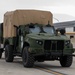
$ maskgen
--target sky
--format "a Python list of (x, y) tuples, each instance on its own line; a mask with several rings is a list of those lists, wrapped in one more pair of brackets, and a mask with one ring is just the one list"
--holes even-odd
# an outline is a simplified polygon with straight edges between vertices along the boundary
[[(19, 9), (34, 9), (45, 10), (50, 11), (54, 14), (52, 15), (59, 14), (63, 14), (71, 16), (68, 18), (71, 20), (75, 19), (75, 0), (1, 0), (0, 3), (0, 22), (4, 21), (3, 20), (3, 16), (5, 12), (14, 10)], [(59, 18), (55, 16), (53, 16), (56, 18)], [(64, 18), (62, 19), (65, 19), (65, 15)], [(61, 17), (60, 15), (60, 17), (59, 20)]]

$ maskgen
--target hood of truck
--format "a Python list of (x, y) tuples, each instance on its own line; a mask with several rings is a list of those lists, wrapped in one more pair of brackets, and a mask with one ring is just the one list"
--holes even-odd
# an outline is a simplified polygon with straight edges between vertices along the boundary
[(71, 40), (65, 35), (52, 35), (45, 33), (41, 33), (37, 34), (29, 34), (27, 35), (29, 38), (41, 40), (52, 40), (50, 39), (55, 40)]

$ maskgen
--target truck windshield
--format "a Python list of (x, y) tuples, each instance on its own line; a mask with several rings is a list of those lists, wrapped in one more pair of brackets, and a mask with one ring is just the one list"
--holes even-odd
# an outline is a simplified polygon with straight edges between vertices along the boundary
[(30, 33), (34, 33), (38, 34), (39, 33), (45, 33), (54, 34), (55, 32), (54, 33), (54, 29), (55, 28), (51, 27), (44, 26), (40, 28), (39, 26), (35, 26), (33, 27), (29, 27), (30, 31)]
[(43, 27), (43, 29), (45, 33), (54, 34), (55, 32), (54, 33), (54, 28), (52, 27)]
[(35, 28), (30, 28), (30, 32), (32, 33), (36, 33), (36, 34), (40, 33), (40, 28), (37, 26), (33, 27)]

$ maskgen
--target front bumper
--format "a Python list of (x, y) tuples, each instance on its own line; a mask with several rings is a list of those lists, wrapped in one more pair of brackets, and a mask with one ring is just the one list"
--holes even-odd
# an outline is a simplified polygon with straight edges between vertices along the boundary
[(29, 53), (32, 53), (34, 55), (43, 55), (56, 56), (62, 56), (66, 55), (75, 56), (75, 54), (73, 54), (75, 50), (75, 49), (71, 49), (65, 50), (67, 49), (63, 50), (59, 50), (61, 51), (55, 50), (56, 51), (50, 50), (46, 50), (38, 48), (39, 49), (30, 49), (31, 52)]

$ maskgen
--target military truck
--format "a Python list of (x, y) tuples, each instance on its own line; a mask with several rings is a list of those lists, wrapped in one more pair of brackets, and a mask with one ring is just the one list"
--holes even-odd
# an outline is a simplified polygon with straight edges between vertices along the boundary
[(48, 11), (34, 10), (14, 10), (16, 11), (6, 12), (4, 15), (4, 21), (0, 26), (0, 32), (1, 30), (0, 39), (1, 45), (4, 45), (1, 48), (0, 52), (0, 56), (1, 56), (3, 51), (5, 50), (5, 58), (6, 62), (13, 62), (15, 56), (19, 56), (22, 57), (24, 67), (33, 67), (35, 62), (36, 61), (41, 62), (48, 61), (52, 61), (56, 60), (60, 61), (61, 66), (64, 67), (70, 67), (72, 63), (73, 59), (73, 57), (74, 49), (72, 44), (69, 38), (65, 35), (65, 31), (64, 30), (60, 30), (60, 34), (58, 34), (58, 30), (55, 30), (54, 26), (53, 28), (53, 17), (52, 13)]

